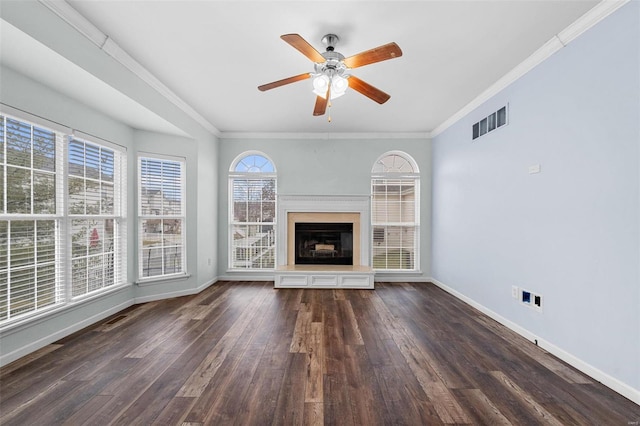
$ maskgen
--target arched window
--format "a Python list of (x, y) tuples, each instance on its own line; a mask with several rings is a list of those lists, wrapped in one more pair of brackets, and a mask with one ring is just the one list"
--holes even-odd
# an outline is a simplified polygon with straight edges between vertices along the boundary
[(372, 201), (372, 264), (374, 269), (380, 271), (419, 270), (419, 171), (416, 163), (407, 153), (393, 151), (386, 153), (375, 162), (372, 169), (371, 189)]
[(229, 213), (229, 268), (234, 269), (273, 269), (275, 265), (276, 207), (276, 170), (272, 161), (263, 154), (258, 152), (245, 152), (235, 159), (229, 170), (230, 189), (229, 198), (230, 202)]

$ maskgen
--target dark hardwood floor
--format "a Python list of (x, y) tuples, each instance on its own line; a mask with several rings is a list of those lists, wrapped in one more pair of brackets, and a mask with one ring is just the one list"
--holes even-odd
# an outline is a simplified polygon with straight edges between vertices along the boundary
[(331, 425), (436, 425), (440, 424), (537, 425), (630, 425), (640, 421), (640, 407), (551, 356), (529, 342), (431, 284), (376, 284), (377, 290), (324, 290), (272, 289), (272, 283), (238, 283), (220, 282), (198, 295), (137, 305), (0, 369), (1, 425), (204, 425), (326, 424)]

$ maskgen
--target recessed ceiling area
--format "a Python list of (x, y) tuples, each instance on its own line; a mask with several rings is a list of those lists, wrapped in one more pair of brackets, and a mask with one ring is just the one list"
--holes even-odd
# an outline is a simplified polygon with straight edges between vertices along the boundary
[[(165, 85), (221, 133), (301, 133), (330, 132), (351, 133), (430, 132), (456, 113), (557, 34), (596, 5), (597, 1), (377, 1), (322, 2), (317, 1), (97, 1), (67, 1), (70, 5)], [(312, 115), (315, 100), (310, 79), (265, 92), (257, 90), (258, 85), (314, 70), (312, 62), (279, 38), (281, 34), (298, 33), (322, 53), (322, 36), (333, 32), (341, 38), (336, 50), (348, 56), (394, 41), (403, 51), (403, 57), (358, 68), (353, 74), (392, 96), (382, 106), (352, 90), (333, 102), (330, 110), (332, 121)], [(3, 58), (9, 67), (19, 67), (9, 58)]]

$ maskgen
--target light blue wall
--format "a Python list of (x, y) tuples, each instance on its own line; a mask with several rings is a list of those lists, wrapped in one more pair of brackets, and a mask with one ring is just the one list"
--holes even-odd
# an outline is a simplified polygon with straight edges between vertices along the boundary
[[(222, 139), (220, 144), (219, 167), (219, 207), (219, 268), (222, 275), (228, 266), (228, 171), (231, 164), (236, 157), (246, 151), (259, 150), (273, 160), (277, 169), (277, 191), (279, 195), (370, 195), (371, 170), (375, 161), (384, 153), (394, 150), (406, 152), (417, 162), (421, 176), (420, 206), (421, 218), (420, 247), (420, 260), (421, 274), (399, 275), (409, 280), (421, 280), (430, 276), (431, 148), (429, 139), (316, 139), (294, 138), (281, 140), (263, 139)], [(271, 280), (274, 274), (260, 274)]]
[[(433, 140), (433, 277), (463, 295), (628, 386), (640, 390), (640, 147), (640, 2), (630, 2)], [(510, 124), (471, 142), (471, 125), (508, 102)], [(510, 296), (513, 284), (543, 295), (542, 313), (522, 305)], [(540, 174), (528, 174), (528, 166), (541, 164)]]

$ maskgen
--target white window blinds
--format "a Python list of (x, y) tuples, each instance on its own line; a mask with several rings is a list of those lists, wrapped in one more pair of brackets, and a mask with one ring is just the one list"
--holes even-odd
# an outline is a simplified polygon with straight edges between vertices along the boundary
[(185, 274), (186, 269), (185, 240), (185, 162), (147, 157), (139, 157), (139, 222), (138, 226), (139, 240), (139, 279)]

